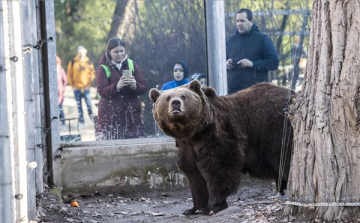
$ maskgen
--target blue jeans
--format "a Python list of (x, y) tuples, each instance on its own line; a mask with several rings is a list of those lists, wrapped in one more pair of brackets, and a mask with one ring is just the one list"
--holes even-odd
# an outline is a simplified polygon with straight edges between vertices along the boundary
[(60, 119), (60, 120), (63, 126), (64, 124), (65, 126), (65, 119), (64, 121), (65, 117), (63, 109), (63, 105), (61, 104), (59, 104)]
[(81, 100), (83, 97), (85, 100), (85, 101), (87, 108), (88, 114), (91, 118), (92, 116), (92, 106), (91, 102), (90, 91), (89, 89), (80, 90), (76, 89), (78, 90), (74, 90), (75, 99), (77, 103), (78, 110), (79, 116), (79, 123), (84, 124), (84, 118), (82, 105)]

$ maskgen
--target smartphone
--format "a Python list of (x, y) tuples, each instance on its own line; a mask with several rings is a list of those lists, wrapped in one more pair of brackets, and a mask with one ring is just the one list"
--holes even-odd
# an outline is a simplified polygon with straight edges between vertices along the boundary
[(238, 62), (233, 62), (231, 63), (233, 67), (234, 65), (236, 67), (241, 65), (236, 63)]
[(123, 76), (128, 77), (132, 77), (133, 75), (132, 76), (132, 71), (130, 70), (123, 70), (122, 73)]

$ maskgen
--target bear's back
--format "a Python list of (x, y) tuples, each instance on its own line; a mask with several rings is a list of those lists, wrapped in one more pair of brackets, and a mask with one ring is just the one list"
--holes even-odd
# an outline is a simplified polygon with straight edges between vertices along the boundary
[(279, 134), (282, 134), (283, 130), (284, 121), (288, 121), (284, 114), (284, 110), (287, 106), (287, 103), (294, 92), (288, 89), (267, 83), (261, 83), (231, 95), (216, 97), (210, 97), (209, 100), (215, 108), (218, 118), (223, 119), (223, 123), (229, 123), (234, 129), (234, 131), (240, 134), (239, 137), (241, 137), (245, 134), (250, 147), (262, 147), (262, 145), (266, 145), (270, 146), (274, 142), (274, 138), (280, 137)]

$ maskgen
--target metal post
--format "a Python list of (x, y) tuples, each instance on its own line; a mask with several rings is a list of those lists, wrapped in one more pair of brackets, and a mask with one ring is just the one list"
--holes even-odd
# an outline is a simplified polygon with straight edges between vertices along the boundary
[(47, 143), (46, 143), (48, 155), (48, 171), (50, 175), (50, 182), (56, 186), (62, 186), (61, 173), (61, 157), (59, 147), (60, 149), (59, 124), (59, 113), (57, 84), (56, 53), (55, 28), (55, 23), (54, 0), (47, 0), (45, 1), (40, 1), (41, 26), (42, 38), (47, 40), (47, 44), (43, 44), (42, 51), (44, 59), (43, 68), (44, 81), (45, 103), (46, 121), (45, 125), (47, 130), (45, 135)]
[(226, 45), (225, 28), (224, 5), (224, 0), (204, 0), (205, 8), (206, 31), (207, 53), (208, 77), (210, 86), (214, 87), (219, 95), (227, 95), (227, 82), (226, 59)]
[[(8, 51), (8, 43), (9, 39), (6, 31), (10, 30), (5, 18), (7, 17), (7, 1), (0, 1), (0, 26), (4, 28), (0, 28), (0, 49), (4, 49), (0, 51), (0, 124), (1, 122), (0, 129), (0, 223), (12, 222), (12, 210), (14, 210), (12, 199), (13, 196), (11, 188), (12, 184), (11, 179), (11, 174), (12, 170), (10, 160), (10, 145), (9, 130), (8, 121), (7, 102), (8, 104), (7, 95), (7, 84), (10, 88), (9, 77), (9, 73), (6, 73), (5, 68), (5, 51)], [(5, 47), (5, 42), (7, 43), (7, 47)]]
[(5, 57), (10, 61), (10, 66), (5, 68), (11, 73), (11, 89), (7, 85), (7, 90), (12, 90), (13, 95), (12, 100), (8, 102), (8, 106), (11, 102), (13, 107), (12, 115), (8, 116), (10, 123), (9, 125), (12, 130), (10, 133), (10, 141), (12, 142), (9, 147), (13, 147), (14, 162), (15, 172), (14, 176), (15, 180), (14, 200), (16, 209), (15, 214), (17, 222), (28, 222), (27, 189), (27, 165), (26, 154), (27, 156), (25, 137), (26, 139), (24, 96), (23, 62), (22, 53), (22, 40), (20, 14), (20, 1), (8, 1), (9, 17), (9, 22), (10, 26), (9, 30), (10, 42), (10, 55)]
[(22, 74), (24, 79), (24, 94), (25, 100), (24, 104), (26, 112), (25, 116), (26, 124), (26, 142), (28, 166), (27, 173), (28, 197), (28, 216), (29, 220), (36, 220), (36, 194), (42, 195), (43, 191), (43, 156), (42, 149), (45, 144), (42, 137), (41, 111), (40, 106), (43, 97), (42, 90), (40, 88), (42, 81), (40, 77), (43, 73), (41, 71), (40, 58), (41, 54), (37, 48), (28, 48), (27, 44), (31, 43), (40, 45), (38, 41), (42, 39), (38, 28), (40, 24), (39, 17), (38, 2), (34, 1), (21, 1), (22, 42), (26, 44), (24, 47), (28, 51), (23, 51), (23, 65), (24, 69)]

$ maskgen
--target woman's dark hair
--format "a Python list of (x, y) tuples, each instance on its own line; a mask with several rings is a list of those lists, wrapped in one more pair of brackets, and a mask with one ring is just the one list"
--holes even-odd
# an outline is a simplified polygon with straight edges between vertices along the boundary
[(124, 46), (122, 47), (126, 48), (125, 43), (125, 42), (120, 39), (116, 37), (115, 38), (111, 38), (108, 42), (105, 49), (105, 54), (106, 62), (107, 64), (111, 64), (111, 60), (110, 51), (113, 49), (118, 46)]
[(240, 9), (237, 13), (237, 14), (245, 12), (247, 15), (247, 19), (250, 21), (254, 20), (253, 19), (253, 14), (251, 10), (244, 8)]

